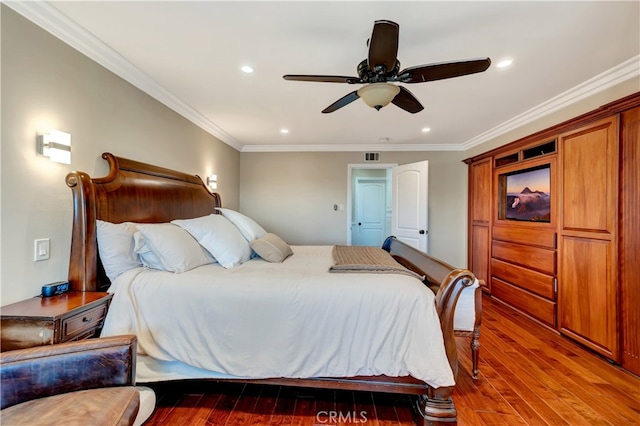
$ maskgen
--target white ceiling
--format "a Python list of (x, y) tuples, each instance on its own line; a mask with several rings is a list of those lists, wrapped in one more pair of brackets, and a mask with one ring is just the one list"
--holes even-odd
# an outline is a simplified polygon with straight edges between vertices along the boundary
[[(11, 7), (241, 151), (394, 149), (399, 150), (460, 150), (469, 148), (520, 122), (550, 112), (553, 108), (633, 77), (639, 81), (640, 43), (640, 2), (540, 2), (328, 1), (318, 2), (226, 1), (173, 2), (157, 1), (112, 2), (75, 1), (46, 3), (8, 3)], [(356, 75), (356, 65), (368, 55), (366, 43), (376, 19), (389, 19), (400, 24), (399, 60), (404, 67), (447, 61), (490, 57), (494, 63), (485, 73), (408, 86), (426, 109), (413, 115), (391, 105), (377, 112), (359, 100), (329, 115), (320, 111), (358, 86), (344, 84), (283, 81), (282, 74)], [(512, 67), (498, 70), (494, 64), (507, 57), (514, 60)], [(256, 69), (252, 75), (243, 74), (239, 68), (247, 63)], [(289, 134), (281, 134), (280, 128), (289, 128)]]

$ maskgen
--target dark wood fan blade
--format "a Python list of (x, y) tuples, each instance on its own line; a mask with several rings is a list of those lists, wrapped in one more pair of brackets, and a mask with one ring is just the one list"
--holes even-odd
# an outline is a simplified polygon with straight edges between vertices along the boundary
[(356, 90), (350, 93), (339, 99), (335, 102), (323, 110), (322, 113), (330, 113), (335, 111), (351, 103), (359, 98)]
[(440, 63), (418, 66), (407, 68), (398, 73), (397, 81), (405, 83), (418, 83), (438, 80), (452, 78), (482, 72), (489, 68), (491, 61), (488, 57), (484, 59), (470, 60), (454, 62)]
[(394, 22), (386, 20), (375, 21), (372, 35), (369, 41), (368, 64), (370, 69), (374, 70), (376, 66), (384, 66), (388, 72), (393, 69), (397, 60), (398, 47), (399, 25)]
[(414, 95), (410, 91), (400, 85), (400, 92), (396, 95), (392, 101), (393, 104), (406, 111), (410, 113), (414, 114), (423, 110), (424, 108)]
[(347, 83), (352, 84), (361, 83), (361, 79), (357, 77), (345, 76), (340, 76), (318, 75), (285, 75), (282, 77), (286, 80), (293, 81), (322, 82), (337, 83)]

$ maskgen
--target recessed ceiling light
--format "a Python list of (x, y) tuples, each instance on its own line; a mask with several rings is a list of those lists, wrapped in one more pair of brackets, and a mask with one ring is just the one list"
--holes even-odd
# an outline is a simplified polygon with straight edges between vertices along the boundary
[(249, 74), (254, 72), (254, 70), (251, 66), (245, 65), (241, 67), (241, 71), (245, 73)]
[(431, 129), (429, 127), (425, 127), (420, 130), (424, 133), (426, 133), (430, 132)]
[(512, 59), (505, 59), (497, 63), (496, 67), (499, 68), (503, 68), (507, 67), (511, 65), (513, 61)]
[(282, 128), (280, 131), (280, 133), (284, 134), (288, 134), (289, 132), (289, 130), (285, 128)]

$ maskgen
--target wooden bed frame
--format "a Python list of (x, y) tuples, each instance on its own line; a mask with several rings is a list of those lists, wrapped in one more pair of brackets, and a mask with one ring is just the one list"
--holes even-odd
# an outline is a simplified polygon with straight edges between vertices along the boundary
[[(111, 285), (100, 262), (96, 234), (96, 219), (117, 223), (128, 221), (142, 223), (161, 223), (173, 220), (198, 217), (218, 212), (214, 208), (222, 206), (219, 194), (210, 192), (199, 177), (115, 156), (106, 152), (102, 156), (109, 164), (110, 169), (107, 176), (100, 178), (92, 178), (84, 172), (72, 172), (67, 175), (66, 182), (73, 194), (73, 224), (69, 276), (72, 289), (78, 291), (104, 291)], [(242, 380), (248, 382), (292, 386), (398, 393), (416, 395), (416, 413), (420, 424), (426, 425), (456, 422), (457, 414), (451, 397), (454, 387), (433, 388), (425, 383), (410, 376), (402, 377), (375, 376), (366, 377)], [(426, 277), (425, 283), (436, 291), (436, 305), (444, 337), (447, 356), (455, 377), (457, 373), (457, 353), (453, 327), (454, 310), (461, 291), (475, 281), (474, 275), (468, 270), (456, 269), (401, 242), (393, 237), (388, 237), (383, 246), (395, 259), (408, 268)]]

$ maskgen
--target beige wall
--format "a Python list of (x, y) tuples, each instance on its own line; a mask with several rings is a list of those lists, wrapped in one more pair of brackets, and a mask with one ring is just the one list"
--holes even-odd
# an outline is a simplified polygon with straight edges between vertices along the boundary
[[(347, 240), (347, 211), (333, 211), (333, 204), (347, 204), (348, 178), (348, 164), (363, 164), (363, 152), (299, 152), (295, 153), (241, 153), (240, 172), (240, 210), (262, 224), (267, 230), (276, 233), (291, 244), (345, 244)], [(457, 266), (466, 266), (466, 203), (467, 171), (461, 152), (381, 152), (380, 163), (406, 164), (424, 160), (429, 160), (429, 245), (431, 254)]]
[[(1, 91), (2, 95), (1, 200), (1, 305), (37, 295), (42, 284), (67, 278), (72, 216), (71, 192), (63, 181), (70, 170), (82, 170), (93, 176), (104, 176), (107, 171), (106, 162), (99, 157), (103, 151), (110, 151), (117, 155), (204, 176), (217, 172), (220, 191), (226, 206), (238, 208), (239, 178), (239, 152), (220, 141), (126, 82), (2, 5), (1, 20)], [(36, 153), (36, 133), (52, 128), (72, 133), (72, 163), (68, 165), (53, 163)], [(33, 262), (33, 245), (36, 238), (51, 238), (51, 258), (47, 261)]]

